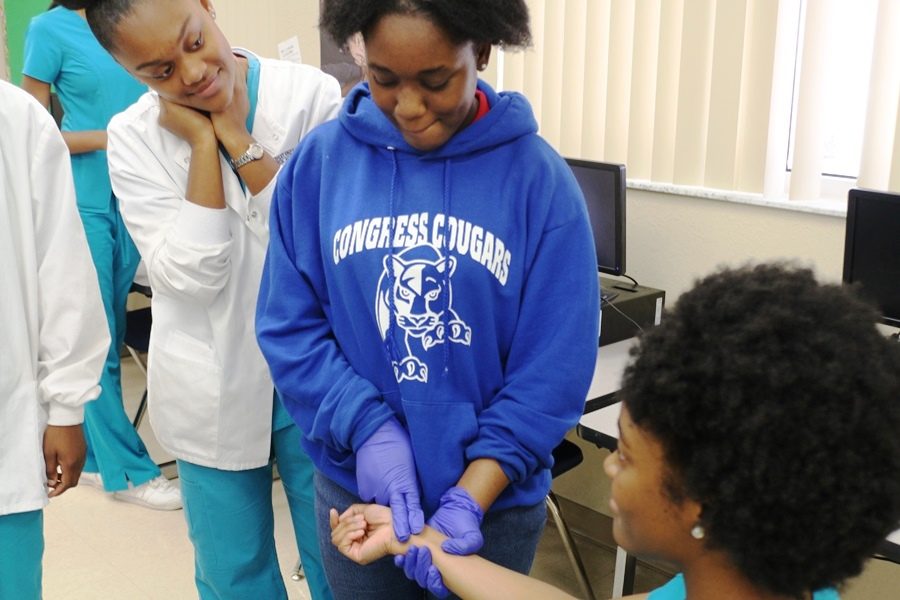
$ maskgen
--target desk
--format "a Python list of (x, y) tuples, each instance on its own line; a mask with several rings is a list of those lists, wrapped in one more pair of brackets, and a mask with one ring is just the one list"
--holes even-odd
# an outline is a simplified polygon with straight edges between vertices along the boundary
[(621, 387), (622, 376), (629, 360), (631, 348), (637, 344), (637, 338), (631, 338), (599, 347), (597, 355), (593, 377), (587, 394), (584, 413), (590, 413), (616, 402), (615, 395)]
[(612, 402), (599, 409), (583, 415), (576, 428), (577, 434), (583, 439), (612, 452), (616, 450), (618, 437), (618, 421), (621, 410), (621, 402)]
[(900, 528), (889, 535), (885, 541), (879, 546), (878, 554), (895, 563), (900, 564)]

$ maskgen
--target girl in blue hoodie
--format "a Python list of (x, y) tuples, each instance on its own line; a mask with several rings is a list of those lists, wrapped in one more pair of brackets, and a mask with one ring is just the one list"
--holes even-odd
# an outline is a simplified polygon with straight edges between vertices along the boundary
[(596, 263), (590, 226), (580, 189), (563, 159), (539, 135), (530, 105), (519, 93), (497, 93), (476, 76), (488, 63), (493, 45), (521, 47), (530, 41), (525, 1), (442, 0), (324, 1), (320, 24), (339, 44), (358, 31), (366, 41), (368, 77), (348, 95), (338, 120), (322, 125), (305, 138), (279, 176), (271, 213), (271, 236), (257, 311), (257, 337), (287, 408), (304, 433), (303, 444), (315, 464), (318, 523), (327, 576), (336, 598), (422, 598), (423, 588), (445, 595), (440, 579), (412, 582), (388, 562), (362, 567), (344, 558), (329, 543), (328, 508), (344, 509), (360, 499), (391, 506), (395, 532), (401, 540), (422, 530), (425, 521), (448, 536), (444, 548), (459, 555), (476, 553), (520, 572), (528, 572), (545, 519), (544, 498), (549, 490), (552, 451), (582, 413), (595, 362), (599, 316)]

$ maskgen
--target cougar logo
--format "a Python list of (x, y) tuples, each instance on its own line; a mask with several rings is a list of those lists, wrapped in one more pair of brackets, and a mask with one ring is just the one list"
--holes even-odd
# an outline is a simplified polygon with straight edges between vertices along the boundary
[[(424, 352), (439, 344), (453, 342), (468, 346), (471, 342), (471, 329), (452, 308), (452, 288), (449, 282), (456, 268), (456, 257), (444, 257), (437, 248), (428, 244), (408, 248), (399, 254), (385, 256), (383, 272), (379, 280), (376, 304), (377, 321), (383, 340), (388, 334), (391, 318), (391, 296), (393, 297), (394, 323), (403, 330), (405, 354), (398, 363), (395, 359), (393, 365), (397, 381), (411, 380), (428, 382), (428, 366), (415, 355), (417, 350)], [(391, 274), (394, 282), (391, 287)]]

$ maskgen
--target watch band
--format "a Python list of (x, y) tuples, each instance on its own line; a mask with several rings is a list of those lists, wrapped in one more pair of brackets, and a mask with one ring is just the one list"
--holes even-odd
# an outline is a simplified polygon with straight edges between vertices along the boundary
[(249, 163), (262, 158), (264, 154), (264, 150), (260, 144), (253, 141), (245, 152), (236, 158), (231, 159), (231, 165), (236, 170), (244, 166)]

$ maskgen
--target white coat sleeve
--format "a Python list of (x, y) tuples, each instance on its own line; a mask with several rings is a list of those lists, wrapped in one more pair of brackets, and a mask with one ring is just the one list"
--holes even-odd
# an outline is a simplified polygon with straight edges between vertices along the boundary
[(48, 406), (49, 425), (72, 425), (82, 422), (83, 403), (96, 398), (100, 392), (99, 380), (110, 345), (110, 337), (96, 273), (77, 208), (69, 154), (61, 135), (45, 110), (39, 115), (33, 154), (29, 165), (36, 246), (39, 308), (37, 377), (40, 401)]
[(126, 122), (121, 113), (112, 120), (108, 128), (108, 145), (107, 154), (113, 191), (119, 200), (123, 220), (146, 266), (151, 287), (155, 293), (184, 298), (207, 305), (214, 301), (227, 283), (231, 272), (232, 237), (229, 227), (228, 209), (210, 209), (185, 200), (186, 185), (181, 185), (175, 176), (167, 170), (160, 139), (165, 133), (143, 130), (140, 123)]

